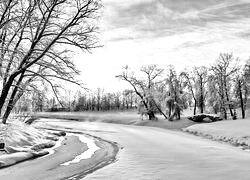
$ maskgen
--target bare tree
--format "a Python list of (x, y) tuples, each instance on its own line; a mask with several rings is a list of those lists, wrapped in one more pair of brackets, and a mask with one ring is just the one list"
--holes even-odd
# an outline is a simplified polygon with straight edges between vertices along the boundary
[(234, 78), (236, 87), (235, 89), (236, 93), (234, 94), (236, 94), (236, 98), (239, 98), (240, 101), (240, 105), (242, 117), (244, 120), (245, 116), (246, 102), (245, 98), (246, 99), (247, 99), (248, 91), (247, 85), (245, 80), (244, 76), (240, 75), (237, 75), (235, 79)]
[(245, 114), (246, 109), (247, 101), (249, 93), (249, 86), (248, 82), (249, 74), (249, 66), (247, 63), (241, 70), (237, 71), (235, 78), (233, 79), (235, 88), (235, 95), (237, 99), (238, 99), (240, 103), (239, 103), (240, 105), (242, 117), (244, 119), (246, 116), (246, 112)]
[(207, 88), (207, 100), (208, 106), (212, 108), (213, 113), (217, 114), (222, 108), (220, 107), (221, 105), (221, 97), (219, 92), (220, 92), (219, 86), (217, 82), (214, 80), (216, 79), (214, 75), (212, 74), (211, 73), (208, 77)]
[[(43, 90), (45, 89), (38, 89), (36, 90), (31, 92), (32, 107), (32, 111), (38, 112), (37, 111), (43, 112), (42, 111), (44, 110), (47, 99), (45, 93), (47, 93)], [(27, 100), (26, 98), (25, 100)]]
[(80, 85), (74, 78), (79, 73), (74, 64), (70, 59), (71, 53), (69, 46), (77, 47), (85, 51), (89, 51), (93, 48), (97, 47), (96, 34), (96, 27), (94, 22), (97, 16), (97, 12), (101, 5), (99, 0), (35, 0), (5, 0), (0, 2), (0, 73), (2, 85), (0, 96), (0, 112), (4, 113), (2, 122), (5, 124), (9, 114), (14, 107), (15, 103), (29, 85), (35, 80), (41, 79), (47, 82), (55, 93), (58, 86), (54, 84), (54, 79), (66, 81)]
[(123, 101), (124, 105), (123, 106), (127, 109), (131, 109), (133, 108), (134, 100), (135, 102), (134, 97), (134, 91), (129, 89), (126, 89), (122, 92), (123, 96)]
[(147, 65), (149, 66), (144, 66), (141, 68), (141, 72), (145, 75), (145, 78), (141, 78), (135, 77), (133, 72), (129, 72), (129, 70), (128, 66), (125, 67), (123, 72), (121, 75), (115, 76), (120, 79), (128, 82), (133, 88), (136, 94), (137, 94), (145, 108), (147, 112), (150, 121), (151, 120), (156, 119), (154, 107), (156, 107), (159, 112), (167, 118), (167, 117), (160, 108), (155, 101), (153, 94), (154, 88), (155, 83), (157, 83), (157, 78), (160, 77), (164, 70), (159, 68), (155, 65)]
[(100, 111), (101, 107), (101, 97), (103, 92), (102, 92), (101, 88), (97, 88), (96, 96), (97, 102), (97, 108), (96, 106), (97, 111)]
[(184, 77), (186, 84), (189, 90), (194, 102), (194, 109), (193, 113), (195, 116), (196, 112), (197, 106), (199, 107), (201, 113), (205, 112), (204, 111), (205, 106), (206, 88), (205, 86), (207, 82), (207, 68), (203, 66), (199, 67), (194, 67), (192, 71), (190, 72), (186, 71), (188, 70), (182, 72), (180, 76)]
[(183, 71), (180, 75), (184, 77), (185, 78), (188, 89), (191, 93), (191, 95), (194, 101), (194, 107), (193, 114), (196, 115), (196, 110), (198, 102), (196, 94), (196, 87), (195, 89), (196, 80), (194, 75), (191, 71), (191, 75), (190, 72), (186, 71)]
[(227, 119), (227, 115), (226, 108), (227, 104), (228, 104), (231, 116), (234, 117), (233, 106), (232, 108), (230, 93), (231, 89), (231, 85), (232, 79), (235, 74), (238, 70), (239, 68), (237, 64), (237, 58), (236, 60), (233, 56), (233, 54), (229, 54), (225, 53), (226, 54), (220, 54), (220, 55), (216, 63), (216, 64), (211, 67), (211, 71), (213, 72), (214, 82), (215, 83), (217, 83), (218, 92), (220, 97), (220, 106), (221, 110), (224, 114), (224, 118)]
[(186, 95), (184, 92), (184, 88), (186, 87), (186, 83), (183, 80), (182, 76), (176, 73), (176, 72), (173, 66), (170, 66), (169, 68), (169, 72), (166, 79), (165, 78), (167, 92), (166, 93), (166, 101), (168, 108), (169, 116), (169, 120), (173, 120), (173, 117), (175, 117), (179, 120), (180, 119), (180, 115), (182, 108), (186, 106), (187, 102)]
[(207, 92), (206, 91), (206, 84), (208, 80), (207, 79), (208, 71), (206, 67), (202, 66), (200, 67), (196, 67), (194, 68), (194, 72), (197, 78), (197, 86), (198, 90), (197, 91), (198, 101), (198, 105), (200, 109), (200, 112), (203, 113), (204, 113), (205, 105), (205, 100)]

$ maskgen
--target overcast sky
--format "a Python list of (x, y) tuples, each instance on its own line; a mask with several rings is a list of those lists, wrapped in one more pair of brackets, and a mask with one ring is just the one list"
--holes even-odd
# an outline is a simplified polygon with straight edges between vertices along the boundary
[(172, 64), (178, 69), (183, 69), (190, 66), (208, 65), (214, 63), (220, 52), (233, 52), (235, 56), (239, 57), (244, 60), (250, 56), (250, 0), (102, 0), (104, 6), (103, 10), (103, 14), (100, 20), (101, 42), (105, 47), (94, 50), (92, 54), (79, 54), (75, 57), (77, 66), (82, 72), (82, 80), (86, 83), (88, 88), (93, 89), (100, 87), (110, 91), (115, 91), (120, 90), (126, 86), (125, 82), (118, 81), (114, 76), (120, 73), (123, 66), (128, 65), (134, 68), (138, 68), (143, 65), (150, 64), (158, 64), (163, 67)]

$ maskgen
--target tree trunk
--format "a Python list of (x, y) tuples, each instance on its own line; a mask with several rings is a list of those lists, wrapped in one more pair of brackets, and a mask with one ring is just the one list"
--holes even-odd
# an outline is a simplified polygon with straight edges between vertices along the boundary
[(242, 92), (242, 88), (239, 80), (238, 83), (239, 87), (238, 85), (239, 91), (240, 101), (242, 114), (242, 118), (245, 119), (245, 113), (244, 102)]
[(201, 113), (202, 115), (204, 111), (203, 108), (203, 104), (201, 102)]
[(204, 99), (203, 94), (201, 94), (200, 101), (200, 110), (203, 115), (204, 109)]
[[(229, 102), (230, 101), (227, 88), (226, 79), (224, 79), (225, 90), (226, 100)], [(231, 105), (232, 104), (229, 104), (229, 108), (231, 116), (232, 118), (234, 115), (233, 111)]]
[(195, 99), (194, 108), (193, 114), (196, 115), (196, 109), (197, 103)]
[(168, 106), (169, 110), (169, 118), (171, 116), (172, 110), (172, 106), (169, 102)]
[[(8, 118), (11, 112), (20, 98), (22, 97), (23, 93), (24, 92), (19, 92), (16, 97), (12, 97), (14, 98), (10, 100), (12, 101), (9, 101), (9, 103), (7, 107), (3, 116), (2, 123), (5, 124), (6, 124)], [(42, 108), (41, 106), (40, 108)]]
[[(231, 105), (232, 104), (229, 104), (229, 108), (231, 116), (233, 117), (234, 116), (233, 111)], [(228, 102), (230, 101), (229, 98), (227, 91), (226, 93), (226, 98)]]
[(156, 103), (153, 99), (153, 101), (154, 103), (159, 112), (166, 118), (164, 119), (168, 119), (167, 115), (166, 115)]
[(168, 111), (169, 109), (168, 114), (168, 118), (172, 115), (173, 107), (173, 100), (171, 99), (167, 101)]
[(178, 111), (177, 114), (177, 120), (180, 120), (181, 116), (180, 115), (180, 111)]
[(226, 121), (227, 119), (227, 112), (225, 106), (225, 104), (223, 108), (224, 113), (224, 117)]
[(17, 98), (16, 99), (16, 95), (18, 91), (18, 89), (21, 87), (19, 87), (24, 77), (24, 71), (23, 71), (20, 76), (18, 80), (15, 85), (15, 87), (12, 92), (10, 98), (9, 103), (8, 101), (7, 107), (4, 114), (2, 121), (3, 124), (6, 124), (8, 118), (11, 112), (14, 107), (14, 106), (17, 101), (23, 94), (22, 92), (19, 93)]
[(147, 114), (148, 114), (149, 120), (155, 120), (156, 119), (155, 114), (152, 110), (149, 110)]
[(130, 105), (130, 109), (134, 108), (133, 107), (133, 101), (132, 96), (131, 94)]
[(8, 118), (10, 114), (14, 107), (14, 103), (13, 105), (7, 107), (3, 116), (2, 121), (3, 124), (6, 124)]
[(175, 111), (177, 118), (177, 120), (180, 120), (181, 116), (180, 117), (181, 113), (180, 115), (181, 111), (181, 109), (178, 103), (176, 103), (175, 106)]
[(11, 87), (15, 77), (14, 76), (10, 76), (10, 77), (6, 84), (3, 86), (2, 91), (0, 98), (0, 111), (1, 113), (4, 104), (8, 95), (9, 91)]

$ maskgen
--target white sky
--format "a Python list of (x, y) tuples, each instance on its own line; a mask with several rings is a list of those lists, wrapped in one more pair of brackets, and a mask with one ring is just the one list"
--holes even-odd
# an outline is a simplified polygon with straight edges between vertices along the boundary
[(88, 88), (94, 90), (99, 87), (111, 92), (119, 91), (129, 87), (126, 83), (118, 80), (114, 77), (121, 72), (124, 65), (128, 65), (133, 68), (137, 68), (147, 64), (158, 64), (163, 67), (171, 64), (175, 66), (177, 70), (183, 69), (190, 66), (208, 65), (214, 63), (220, 53), (233, 52), (235, 56), (245, 60), (250, 56), (250, 0), (152, 0), (102, 0), (104, 5), (103, 12), (100, 21), (100, 39), (104, 47), (94, 50), (92, 54), (80, 53), (74, 57), (77, 66), (82, 72), (81, 78)]

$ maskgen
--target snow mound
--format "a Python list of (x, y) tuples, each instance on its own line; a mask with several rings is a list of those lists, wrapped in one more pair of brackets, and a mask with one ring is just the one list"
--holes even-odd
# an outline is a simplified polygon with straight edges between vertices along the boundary
[(33, 127), (28, 125), (23, 122), (17, 120), (9, 122), (7, 125), (0, 125), (0, 136), (5, 144), (5, 148), (3, 149), (7, 152), (4, 155), (3, 152), (0, 156), (0, 168), (6, 167), (15, 164), (19, 162), (38, 157), (43, 156), (49, 154), (49, 151), (43, 149), (54, 147), (53, 146), (55, 145), (55, 141), (59, 139), (56, 136), (51, 133), (41, 130), (36, 129)]
[(242, 146), (244, 150), (245, 149), (250, 149), (250, 119), (247, 119), (243, 120), (227, 120), (206, 124), (196, 124), (186, 128), (182, 129), (185, 133), (186, 132), (199, 136), (218, 141), (226, 142), (236, 146)]
[(37, 151), (37, 152), (45, 148), (52, 147), (55, 143), (48, 139), (54, 139), (52, 138), (46, 138), (52, 136), (45, 131), (35, 129), (35, 128), (24, 123), (16, 120), (11, 122), (7, 124), (6, 136), (4, 142), (5, 140), (5, 150), (9, 153), (17, 152), (22, 151), (20, 152), (29, 151)]

